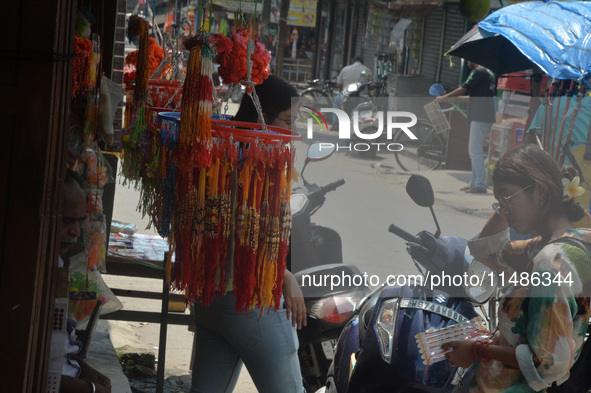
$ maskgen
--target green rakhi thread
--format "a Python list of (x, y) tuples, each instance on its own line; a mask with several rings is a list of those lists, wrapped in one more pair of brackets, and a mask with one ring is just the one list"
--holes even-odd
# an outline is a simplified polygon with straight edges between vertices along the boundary
[(136, 146), (132, 149), (131, 172), (134, 182), (135, 180), (134, 189), (138, 190), (141, 185), (140, 180), (140, 169), (142, 158), (142, 154), (140, 154), (140, 149), (138, 145), (138, 142), (142, 136), (146, 128), (145, 115), (146, 106), (142, 104), (140, 111), (139, 117), (132, 134), (131, 140), (136, 142)]

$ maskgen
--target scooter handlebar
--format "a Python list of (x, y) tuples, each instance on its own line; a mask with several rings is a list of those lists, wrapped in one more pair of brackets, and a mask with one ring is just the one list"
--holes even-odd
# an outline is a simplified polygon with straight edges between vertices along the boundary
[(413, 235), (399, 227), (393, 224), (391, 224), (388, 231), (398, 236), (407, 241), (419, 244), (419, 245), (423, 243), (422, 242), (420, 238), (414, 235)]
[(337, 190), (335, 189), (345, 184), (345, 180), (343, 178), (332, 183), (330, 183), (326, 185), (323, 187), (322, 188), (325, 194), (332, 191)]

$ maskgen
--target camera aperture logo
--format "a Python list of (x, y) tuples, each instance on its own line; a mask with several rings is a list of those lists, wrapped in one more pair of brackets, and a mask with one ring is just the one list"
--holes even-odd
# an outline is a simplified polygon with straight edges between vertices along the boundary
[(312, 119), (313, 117), (313, 120), (314, 118), (321, 128), (323, 123), (328, 130), (328, 125), (325, 118), (324, 117), (321, 113), (314, 109), (308, 106), (302, 106), (301, 112), (308, 113), (312, 118), (309, 118), (308, 119), (308, 134), (309, 136), (311, 131), (310, 131), (312, 127)]
[[(397, 132), (404, 132), (409, 139), (416, 140), (417, 136), (409, 129), (417, 124), (417, 116), (411, 112), (401, 111), (387, 111), (384, 117), (384, 112), (380, 111), (371, 114), (371, 119), (364, 112), (352, 111), (352, 121), (345, 111), (335, 108), (323, 108), (319, 111), (307, 106), (303, 106), (302, 111), (311, 115), (307, 120), (307, 139), (313, 140), (314, 119), (321, 129), (323, 125), (328, 129), (328, 124), (322, 113), (331, 113), (336, 115), (338, 119), (338, 134), (340, 142), (336, 146), (337, 151), (341, 150), (354, 151), (367, 151), (373, 148), (381, 149), (393, 152), (403, 150), (404, 146), (400, 143), (391, 141)], [(330, 143), (324, 143), (327, 148), (331, 148), (336, 144)], [(384, 128), (384, 118), (386, 123)]]

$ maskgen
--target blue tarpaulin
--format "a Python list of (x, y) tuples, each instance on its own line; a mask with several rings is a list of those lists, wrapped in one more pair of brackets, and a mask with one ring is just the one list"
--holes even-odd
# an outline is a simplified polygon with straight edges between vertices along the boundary
[(531, 1), (505, 7), (491, 14), (478, 24), (478, 28), (490, 33), (501, 35), (509, 41), (528, 59), (537, 65), (550, 76), (557, 79), (581, 79), (591, 77), (591, 1)]

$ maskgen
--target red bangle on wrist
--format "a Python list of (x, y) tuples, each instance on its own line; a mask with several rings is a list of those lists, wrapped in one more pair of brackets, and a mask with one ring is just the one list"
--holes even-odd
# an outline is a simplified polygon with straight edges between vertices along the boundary
[[(473, 343), (473, 352), (476, 359), (481, 362), (491, 362), (489, 361), (493, 360), (486, 355), (486, 350), (490, 344), (490, 342), (486, 341), (475, 340)], [(480, 351), (477, 350), (477, 344), (480, 344)]]
[(480, 359), (478, 355), (478, 352), (476, 346), (477, 343), (482, 343), (478, 340), (475, 340), (473, 343), (473, 352), (476, 359), (476, 360), (480, 361)]
[(490, 344), (490, 342), (483, 342), (481, 345), (481, 356), (482, 362), (490, 362), (492, 359), (486, 356), (486, 350)]

